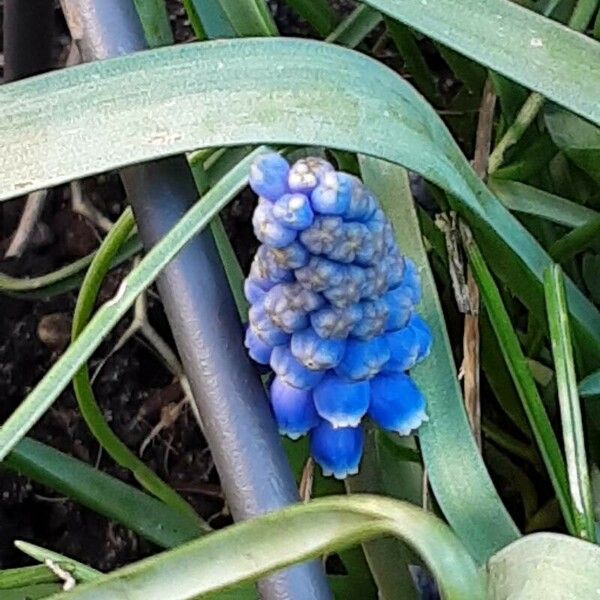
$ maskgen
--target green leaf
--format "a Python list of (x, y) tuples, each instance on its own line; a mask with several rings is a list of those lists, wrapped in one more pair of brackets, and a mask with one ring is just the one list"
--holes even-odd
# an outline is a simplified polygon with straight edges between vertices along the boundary
[[(495, 242), (494, 253), (505, 257), (494, 266), (530, 310), (542, 314), (542, 271), (551, 261), (530, 234), (500, 205), (474, 174), (436, 113), (399, 76), (369, 58), (332, 45), (289, 39), (247, 39), (183, 45), (90, 64), (7, 85), (0, 90), (0, 117), (11, 126), (4, 132), (0, 161), (4, 170), (0, 185), (0, 200), (89, 174), (204, 146), (236, 145), (261, 141), (325, 146), (375, 155), (416, 171), (449, 192), (478, 235), (487, 235)], [(589, 356), (600, 355), (600, 314), (572, 284), (568, 284), (569, 304), (578, 336), (585, 343)], [(337, 67), (335, 79), (328, 76), (332, 63)], [(100, 125), (96, 111), (101, 105), (104, 117)], [(46, 139), (57, 140), (57, 145), (47, 146)], [(272, 56), (276, 55), (278, 63), (274, 69)], [(171, 110), (176, 100), (178, 111)]]
[(580, 395), (586, 397), (600, 395), (600, 369), (585, 378), (579, 385), (579, 391)]
[(590, 293), (593, 300), (598, 304), (600, 304), (600, 255), (596, 254), (587, 254), (583, 257), (582, 274), (586, 286)]
[(383, 18), (380, 13), (367, 6), (360, 5), (347, 17), (342, 21), (326, 39), (325, 41), (334, 43), (351, 48), (357, 47), (373, 29), (382, 22)]
[(156, 47), (170, 45), (174, 41), (165, 2), (164, 0), (134, 0), (135, 7), (140, 18), (144, 32), (145, 37), (150, 47)]
[(600, 184), (600, 128), (577, 116), (554, 105), (549, 104), (546, 108), (544, 113), (546, 125), (554, 143), (576, 164), (593, 178), (596, 182)]
[(190, 518), (175, 511), (156, 499), (82, 462), (34, 440), (26, 438), (22, 440), (6, 458), (3, 464), (8, 468), (32, 479), (127, 527), (147, 539), (162, 547), (173, 547), (199, 536), (202, 532), (197, 520)]
[(243, 37), (252, 36), (272, 36), (278, 34), (276, 26), (265, 0), (219, 0), (222, 7), (229, 20), (233, 26), (237, 36)]
[(386, 19), (386, 26), (389, 33), (390, 37), (398, 49), (400, 55), (405, 64), (406, 68), (414, 80), (416, 86), (430, 102), (440, 102), (440, 97), (435, 80), (428, 66), (418, 45), (414, 34), (409, 28), (402, 24), (391, 19)]
[[(118, 437), (112, 430), (106, 421), (103, 413), (95, 398), (87, 365), (85, 365), (73, 376), (73, 386), (81, 414), (92, 434), (111, 457), (121, 466), (131, 471), (137, 480), (143, 487), (172, 508), (193, 519), (199, 519), (193, 508), (174, 490), (140, 460)], [(135, 226), (135, 222), (131, 209), (128, 207), (110, 230), (96, 253), (83, 281), (74, 311), (70, 338), (74, 341), (87, 324), (94, 309), (103, 282), (115, 257)], [(211, 529), (204, 524), (205, 531)]]
[(421, 448), (433, 490), (445, 517), (474, 557), (482, 564), (495, 552), (518, 537), (519, 533), (497, 494), (473, 438), (465, 412), (443, 314), (427, 257), (421, 238), (418, 221), (412, 201), (406, 171), (384, 162), (366, 158), (361, 160), (365, 182), (379, 199), (394, 228), (403, 252), (415, 261), (420, 271), (423, 292), (420, 312), (432, 330), (434, 342), (430, 356), (414, 369), (411, 373), (426, 399), (429, 419), (419, 430)]
[(199, 20), (206, 35), (209, 39), (228, 38), (232, 38), (237, 37), (237, 33), (222, 5), (220, 0), (186, 0), (188, 14), (191, 13), (198, 17), (194, 21), (196, 25), (196, 33), (198, 30), (197, 25)]
[(597, 76), (596, 65), (600, 64), (600, 44), (544, 17), (505, 0), (426, 0), (425, 4), (411, 0), (364, 0), (369, 5), (499, 73), (535, 91), (596, 123), (600, 123), (600, 107), (597, 100), (600, 95), (600, 80)]
[(227, 202), (233, 198), (247, 183), (248, 170), (255, 157), (266, 149), (259, 148), (242, 161), (204, 196), (202, 200), (190, 209), (186, 214), (146, 255), (122, 282), (114, 298), (101, 306), (90, 322), (47, 373), (41, 381), (5, 422), (0, 430), (0, 460), (4, 458), (44, 413), (66, 386), (81, 366), (88, 360), (103, 338), (118, 322), (132, 305), (139, 294), (154, 281), (162, 269), (185, 245), (198, 231), (202, 230)]
[(447, 526), (437, 518), (409, 504), (374, 496), (363, 495), (320, 499), (228, 527), (194, 542), (114, 572), (100, 580), (79, 586), (67, 594), (56, 595), (55, 599), (88, 600), (164, 600), (182, 600), (217, 591), (257, 579), (274, 570), (383, 535), (394, 535), (406, 541), (420, 554), (435, 576), (446, 600), (483, 600), (485, 596), (485, 580), (460, 542)]
[(488, 181), (489, 187), (494, 193), (509, 210), (537, 216), (568, 227), (576, 228), (586, 224), (599, 215), (596, 211), (556, 195), (519, 182), (493, 178)]
[(465, 235), (464, 246), (476, 281), (504, 357), (522, 402), (547, 470), (569, 531), (573, 533), (576, 531), (573, 521), (572, 510), (568, 489), (567, 473), (559, 444), (528, 366), (517, 336), (498, 289), (480, 251), (472, 239)]
[(570, 328), (564, 286), (564, 278), (561, 267), (555, 264), (546, 271), (544, 283), (551, 343), (554, 360), (569, 485), (575, 525), (578, 536), (595, 543), (596, 537), (590, 482), (588, 470), (581, 412), (578, 395)]
[(524, 537), (503, 549), (491, 559), (488, 565), (488, 600), (520, 600), (549, 598), (590, 599), (598, 596), (598, 586), (595, 574), (600, 568), (600, 548), (596, 545), (563, 535), (554, 533), (538, 533)]
[[(41, 565), (36, 566), (16, 568), (10, 569), (0, 570), (0, 590), (12, 589), (29, 585), (34, 585), (42, 583), (51, 583), (59, 581), (57, 575), (50, 570), (47, 566)], [(66, 565), (59, 565), (64, 568)]]
[(48, 597), (62, 589), (61, 584), (39, 584), (37, 585), (26, 586), (18, 589), (8, 590), (4, 591), (2, 595), (2, 600), (37, 600)]
[(312, 26), (322, 37), (326, 37), (333, 30), (335, 19), (335, 15), (328, 0), (284, 0), (286, 4), (290, 6), (295, 12)]

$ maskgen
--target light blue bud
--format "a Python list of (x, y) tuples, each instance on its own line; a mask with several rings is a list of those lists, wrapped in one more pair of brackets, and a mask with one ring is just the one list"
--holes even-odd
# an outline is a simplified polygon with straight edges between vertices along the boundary
[(362, 316), (362, 309), (359, 304), (354, 304), (342, 309), (337, 309), (333, 307), (327, 306), (314, 312), (310, 316), (311, 325), (317, 334), (322, 338), (341, 339), (347, 338), (353, 326), (361, 320)]
[(306, 367), (312, 370), (326, 370), (335, 367), (340, 361), (344, 353), (346, 344), (345, 340), (324, 339), (317, 335), (313, 329), (308, 328), (301, 331), (297, 331), (292, 335), (290, 348), (293, 355), (299, 361)]
[(287, 346), (279, 345), (273, 349), (270, 362), (272, 368), (279, 377), (288, 384), (299, 389), (312, 389), (323, 377), (325, 372), (311, 370), (302, 365), (292, 354), (290, 350)]
[(315, 212), (327, 215), (342, 215), (348, 208), (353, 188), (355, 184), (354, 179), (350, 176), (344, 173), (326, 172), (323, 176), (320, 184), (314, 190), (311, 195), (311, 203)]
[(309, 195), (319, 185), (326, 173), (334, 171), (333, 166), (325, 160), (319, 157), (308, 157), (298, 160), (290, 169), (288, 179), (288, 186), (291, 191), (303, 193)]
[(272, 212), (273, 216), (277, 222), (285, 227), (296, 230), (304, 230), (312, 224), (314, 219), (314, 215), (307, 196), (300, 193), (285, 194), (274, 203)]
[(266, 244), (275, 248), (282, 248), (288, 245), (296, 238), (297, 232), (284, 226), (277, 222), (273, 215), (273, 206), (270, 202), (264, 201), (259, 203), (254, 212), (252, 222), (255, 234), (258, 240)]
[(288, 191), (287, 182), (290, 168), (286, 160), (278, 154), (274, 153), (268, 153), (260, 156), (254, 161), (250, 168), (249, 185), (256, 194), (263, 197), (273, 202)]
[(352, 336), (361, 340), (368, 340), (383, 334), (385, 330), (385, 326), (389, 311), (388, 304), (382, 299), (377, 299), (379, 300), (362, 302), (360, 305), (362, 309), (363, 315), (362, 319), (352, 328), (351, 333)]

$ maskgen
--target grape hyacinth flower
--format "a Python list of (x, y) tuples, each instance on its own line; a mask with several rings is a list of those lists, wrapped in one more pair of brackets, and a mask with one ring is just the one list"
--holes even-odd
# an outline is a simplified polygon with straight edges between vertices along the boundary
[(309, 434), (312, 458), (321, 466), (324, 475), (342, 479), (358, 472), (364, 445), (364, 424), (367, 420), (388, 431), (407, 436), (427, 420), (425, 400), (407, 371), (430, 354), (432, 335), (425, 321), (415, 311), (421, 297), (420, 275), (414, 262), (400, 253), (392, 227), (372, 193), (355, 176), (336, 171), (330, 163), (318, 157), (303, 158), (291, 166), (276, 153), (261, 155), (252, 166), (248, 183), (260, 199), (252, 220), (256, 236), (261, 242), (243, 289), (251, 308), (244, 342), (253, 361), (270, 366), (276, 375), (270, 385), (270, 405), (280, 433), (294, 439)]

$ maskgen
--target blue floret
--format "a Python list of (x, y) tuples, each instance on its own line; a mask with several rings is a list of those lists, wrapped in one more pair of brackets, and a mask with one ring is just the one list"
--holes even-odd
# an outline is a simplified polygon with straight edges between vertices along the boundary
[(335, 339), (345, 339), (349, 336), (350, 330), (362, 319), (362, 306), (354, 304), (342, 309), (327, 306), (314, 312), (310, 316), (311, 325), (319, 337)]
[[(281, 269), (288, 270), (293, 270), (305, 266), (310, 261), (310, 254), (306, 248), (300, 243), (298, 241), (294, 241), (289, 245), (278, 249), (274, 248), (269, 250), (273, 260)], [(291, 274), (290, 280), (293, 280), (293, 274)]]
[(383, 366), (390, 359), (390, 349), (386, 336), (379, 336), (367, 341), (349, 338), (346, 345), (346, 351), (341, 361), (335, 369), (336, 373), (345, 378), (356, 381), (369, 379), (378, 374)]
[(355, 184), (354, 178), (344, 173), (326, 172), (323, 176), (320, 184), (314, 190), (311, 195), (311, 203), (315, 212), (327, 215), (341, 215), (348, 209), (353, 188)]
[(389, 312), (388, 304), (382, 299), (377, 299), (379, 300), (362, 302), (360, 305), (362, 309), (363, 315), (362, 319), (352, 328), (351, 335), (356, 338), (363, 340), (368, 340), (380, 335), (385, 331), (385, 327)]
[(253, 191), (259, 196), (271, 201), (275, 201), (282, 195), (288, 191), (287, 182), (290, 169), (289, 165), (285, 159), (278, 154), (274, 153), (268, 153), (257, 158), (252, 165), (250, 169), (249, 184)]
[(306, 367), (312, 370), (326, 370), (335, 367), (340, 361), (344, 353), (346, 344), (346, 340), (338, 340), (321, 338), (313, 329), (309, 328), (297, 332), (292, 335), (290, 348), (293, 355), (298, 360)]
[(305, 267), (295, 270), (295, 275), (297, 280), (302, 286), (315, 292), (322, 292), (327, 289), (337, 286), (341, 284), (346, 273), (344, 265), (319, 257), (313, 257)]
[(245, 345), (248, 350), (248, 353), (253, 360), (260, 364), (267, 365), (269, 364), (273, 346), (265, 343), (256, 335), (251, 327), (247, 327), (245, 338)]
[(376, 424), (385, 429), (403, 435), (407, 435), (413, 430), (419, 427), (427, 418), (425, 411), (425, 401), (419, 389), (406, 374), (382, 374), (371, 380), (371, 399), (368, 412), (369, 416)]
[(288, 347), (281, 345), (274, 348), (271, 355), (270, 365), (275, 373), (283, 380), (291, 386), (301, 389), (312, 389), (323, 377), (325, 372), (311, 370), (302, 365), (292, 354)]
[(343, 273), (342, 280), (337, 284), (329, 287), (323, 290), (323, 296), (336, 308), (344, 308), (359, 301), (362, 295), (366, 279), (364, 269), (355, 265), (343, 265), (341, 268)]
[(340, 234), (340, 238), (331, 250), (325, 254), (329, 259), (338, 261), (344, 263), (351, 263), (355, 261), (358, 252), (362, 249), (363, 256), (369, 254), (368, 250), (371, 242), (369, 230), (364, 224), (356, 222), (342, 223)]
[(419, 348), (417, 360), (419, 362), (428, 356), (430, 352), (433, 340), (430, 328), (422, 318), (420, 315), (414, 314), (411, 318), (409, 323), (415, 332), (417, 337)]
[(341, 217), (333, 216), (317, 216), (312, 225), (300, 233), (300, 240), (305, 247), (313, 254), (317, 255), (331, 253), (342, 241), (342, 233), (343, 221)]
[(251, 306), (249, 312), (249, 323), (253, 333), (264, 343), (271, 346), (275, 346), (285, 344), (290, 339), (290, 335), (286, 333), (276, 326), (265, 312), (263, 303), (260, 302)]
[(281, 248), (291, 243), (296, 237), (297, 231), (286, 227), (277, 222), (273, 214), (273, 206), (271, 202), (264, 201), (259, 203), (254, 212), (252, 221), (256, 237), (262, 242), (274, 248)]
[(386, 338), (388, 342), (390, 350), (390, 360), (384, 365), (383, 370), (386, 372), (396, 372), (400, 373), (411, 369), (418, 361), (419, 354), (421, 347), (419, 335), (416, 328), (411, 326), (410, 322), (402, 329), (386, 334)]
[(365, 188), (359, 180), (355, 180), (358, 182), (354, 185), (352, 192), (349, 205), (343, 215), (346, 220), (364, 222), (369, 220), (374, 214), (377, 209), (377, 204), (370, 192)]
[(290, 169), (288, 177), (288, 187), (293, 192), (298, 192), (309, 195), (320, 184), (327, 172), (334, 172), (332, 165), (322, 158), (316, 157), (308, 157), (303, 159), (298, 160)]
[(263, 302), (264, 310), (274, 325), (286, 333), (292, 333), (305, 328), (309, 325), (308, 314), (323, 305), (323, 298), (319, 295), (303, 288), (298, 283), (276, 284), (265, 296)]
[(314, 219), (314, 214), (307, 196), (300, 193), (295, 193), (291, 194), (285, 194), (274, 203), (272, 211), (273, 216), (277, 222), (285, 227), (296, 230), (304, 230), (312, 224)]
[(386, 331), (394, 331), (405, 327), (413, 311), (412, 292), (405, 287), (401, 286), (386, 293), (383, 298), (389, 310), (388, 316), (385, 325)]
[(319, 415), (331, 423), (335, 428), (342, 427), (356, 427), (366, 413), (369, 405), (370, 387), (368, 381), (350, 381), (339, 376), (334, 373), (329, 372), (313, 390), (313, 396), (316, 409)]
[(421, 281), (418, 269), (413, 261), (406, 257), (404, 260), (405, 267), (402, 281), (402, 285), (407, 287), (412, 296), (413, 304), (418, 305), (421, 299)]
[(286, 435), (292, 439), (296, 439), (305, 434), (319, 423), (320, 419), (314, 405), (311, 392), (307, 390), (302, 390), (292, 386), (279, 377), (275, 377), (270, 388), (270, 397), (272, 409), (281, 435)]
[(357, 474), (364, 446), (364, 429), (360, 426), (353, 428), (335, 428), (324, 419), (318, 426), (311, 431), (310, 442), (311, 453), (315, 460), (321, 467), (325, 476), (333, 476), (338, 479), (343, 479), (348, 476)]

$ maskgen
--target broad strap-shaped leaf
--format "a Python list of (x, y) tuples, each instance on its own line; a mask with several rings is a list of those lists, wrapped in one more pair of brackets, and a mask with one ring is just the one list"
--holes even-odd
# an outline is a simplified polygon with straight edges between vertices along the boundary
[(357, 495), (350, 497), (330, 497), (295, 506), (226, 528), (196, 541), (116, 571), (101, 579), (78, 587), (69, 593), (54, 596), (52, 600), (165, 600), (187, 600), (203, 594), (213, 593), (256, 579), (282, 567), (384, 535), (394, 535), (404, 540), (418, 552), (434, 574), (446, 600), (485, 600), (485, 579), (450, 528), (434, 516), (406, 503), (375, 496)]
[(363, 0), (368, 4), (499, 73), (533, 90), (596, 123), (600, 123), (600, 79), (597, 66), (600, 62), (600, 44), (590, 38), (570, 30), (565, 26), (533, 12), (509, 0)]
[(511, 544), (499, 552), (488, 562), (488, 600), (509, 600), (558, 599), (589, 600), (599, 597), (597, 574), (600, 569), (600, 549), (597, 545), (564, 535), (552, 533), (540, 533), (527, 536)]
[[(426, 398), (429, 421), (419, 429), (421, 448), (432, 487), (444, 515), (473, 556), (482, 563), (502, 547), (518, 538), (519, 532), (498, 496), (474, 441), (467, 419), (442, 311), (426, 252), (422, 240), (405, 170), (383, 162), (365, 158), (361, 163), (366, 183), (380, 199), (386, 213), (394, 226), (399, 245), (404, 253), (416, 262), (421, 276), (423, 296), (419, 311), (432, 330), (434, 342), (430, 356), (414, 369), (413, 376)], [(387, 468), (393, 470), (393, 465), (387, 464)]]
[[(0, 118), (3, 143), (0, 153), (0, 200), (83, 176), (200, 147), (269, 142), (325, 146), (373, 155), (405, 166), (446, 189), (479, 236), (489, 235), (501, 260), (494, 264), (498, 272), (531, 311), (542, 312), (541, 280), (550, 259), (530, 234), (519, 224), (476, 177), (435, 111), (399, 76), (376, 61), (345, 49), (308, 40), (264, 39), (226, 40), (161, 49), (99, 63), (95, 63), (3, 86), (0, 92)], [(569, 306), (579, 335), (592, 355), (600, 355), (600, 314), (572, 283), (568, 283)]]

